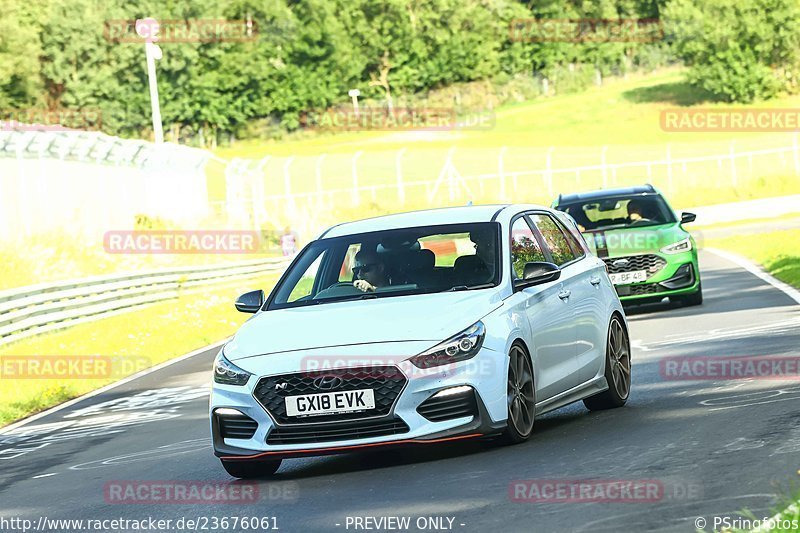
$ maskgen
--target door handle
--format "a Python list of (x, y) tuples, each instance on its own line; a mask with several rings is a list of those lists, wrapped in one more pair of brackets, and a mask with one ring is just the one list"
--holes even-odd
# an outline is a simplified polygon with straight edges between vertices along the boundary
[(595, 286), (599, 285), (601, 283), (601, 279), (599, 276), (595, 276), (591, 278), (590, 279), (590, 283)]
[(558, 297), (563, 300), (568, 300), (571, 294), (571, 291), (567, 290), (564, 290), (558, 293)]

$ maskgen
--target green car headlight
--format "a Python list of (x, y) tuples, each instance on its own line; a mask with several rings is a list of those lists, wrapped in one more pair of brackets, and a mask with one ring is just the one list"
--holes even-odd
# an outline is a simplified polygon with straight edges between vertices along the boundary
[(691, 251), (693, 247), (690, 238), (687, 238), (667, 246), (661, 249), (660, 251), (665, 254), (675, 254), (684, 252)]

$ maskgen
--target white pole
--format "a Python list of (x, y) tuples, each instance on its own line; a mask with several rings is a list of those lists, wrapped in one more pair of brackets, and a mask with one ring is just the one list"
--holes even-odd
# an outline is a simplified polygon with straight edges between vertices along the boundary
[(666, 146), (666, 158), (667, 172), (668, 190), (671, 195), (672, 191), (672, 181), (673, 181), (672, 177), (673, 171), (672, 173), (671, 150), (671, 145), (668, 143)]
[(506, 187), (504, 169), (504, 157), (507, 147), (503, 146), (500, 151), (498, 158), (498, 168), (500, 183), (500, 200), (505, 202), (506, 198)]
[(145, 39), (145, 47), (152, 115), (152, 119), (155, 143), (159, 144), (163, 143), (163, 127), (161, 118), (157, 84), (155, 61), (162, 59), (162, 52), (159, 46), (155, 42), (158, 38), (159, 24), (154, 18), (148, 17), (148, 18), (137, 20), (135, 26), (137, 34)]
[(602, 146), (601, 156), (602, 176), (602, 187), (606, 189), (608, 185), (607, 174), (607, 161), (606, 154), (609, 146)]
[(359, 187), (357, 168), (357, 161), (364, 152), (359, 150), (353, 155), (351, 163), (352, 177), (353, 184), (352, 195), (352, 201), (354, 206), (358, 206), (360, 204)]
[(360, 91), (357, 89), (352, 89), (347, 93), (351, 98), (354, 111), (356, 118), (359, 118), (359, 107), (358, 98), (360, 95)]
[(800, 176), (800, 150), (798, 146), (798, 132), (795, 132), (793, 136), (793, 157), (795, 170), (795, 174)]
[(552, 154), (554, 150), (554, 147), (549, 147), (546, 156), (546, 184), (548, 192), (548, 196), (551, 197), (553, 196), (553, 186), (552, 163)]
[(291, 186), (291, 177), (289, 168), (292, 163), (294, 159), (294, 156), (290, 156), (285, 162), (283, 166), (284, 180), (284, 184), (285, 194), (288, 202), (291, 197), (292, 193)]
[(315, 172), (317, 193), (318, 195), (318, 201), (321, 206), (323, 199), (322, 174), (322, 164), (328, 154), (322, 154), (317, 159)]
[(398, 197), (401, 205), (405, 204), (405, 194), (403, 178), (402, 173), (402, 168), (401, 161), (403, 156), (407, 149), (404, 147), (399, 150), (396, 156), (396, 171), (397, 187)]
[(732, 183), (733, 187), (736, 187), (738, 181), (737, 176), (737, 172), (735, 158), (735, 141), (731, 140), (730, 145), (729, 152), (730, 156), (731, 174)]

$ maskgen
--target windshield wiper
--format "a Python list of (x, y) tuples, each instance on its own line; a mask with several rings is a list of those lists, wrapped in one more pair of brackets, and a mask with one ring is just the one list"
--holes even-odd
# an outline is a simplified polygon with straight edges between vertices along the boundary
[(454, 286), (450, 288), (441, 292), (453, 292), (469, 290), (481, 289), (486, 288), (490, 288), (495, 285), (491, 283), (484, 283), (486, 284), (472, 285), (474, 286), (460, 285)]

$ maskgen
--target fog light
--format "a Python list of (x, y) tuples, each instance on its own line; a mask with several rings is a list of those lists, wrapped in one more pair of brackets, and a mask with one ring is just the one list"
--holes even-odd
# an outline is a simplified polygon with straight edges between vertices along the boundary
[(222, 416), (247, 416), (238, 410), (231, 408), (218, 408), (214, 410), (215, 414)]
[(438, 398), (456, 395), (471, 391), (472, 387), (464, 385), (465, 386), (459, 386), (448, 388), (438, 392), (431, 397)]

